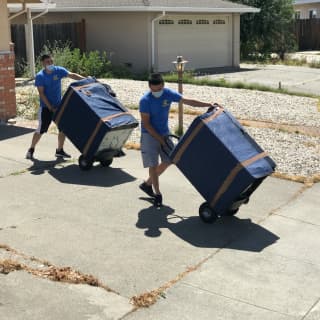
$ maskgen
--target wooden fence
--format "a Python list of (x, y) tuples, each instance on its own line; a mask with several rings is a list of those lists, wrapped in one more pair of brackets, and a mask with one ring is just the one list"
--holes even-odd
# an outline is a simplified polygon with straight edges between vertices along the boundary
[(295, 25), (295, 32), (299, 50), (319, 50), (320, 48), (320, 19), (304, 19), (300, 20), (296, 20)]
[[(83, 19), (80, 23), (70, 23), (48, 24), (33, 24), (34, 48), (36, 57), (42, 52), (43, 46), (49, 43), (54, 43), (54, 41), (69, 42), (72, 48), (80, 48), (82, 52), (86, 50), (85, 22)], [(27, 60), (26, 48), (25, 31), (25, 25), (11, 25), (11, 37), (14, 44), (16, 59), (19, 63)]]

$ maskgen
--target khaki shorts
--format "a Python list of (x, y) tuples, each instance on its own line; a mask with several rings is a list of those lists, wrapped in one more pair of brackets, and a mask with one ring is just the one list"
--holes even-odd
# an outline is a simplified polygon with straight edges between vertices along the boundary
[(166, 163), (171, 163), (171, 161), (169, 157), (165, 154), (161, 147), (161, 144), (153, 137), (148, 133), (142, 132), (141, 135), (141, 152), (143, 164), (144, 168), (155, 167), (159, 165), (159, 157), (161, 158), (161, 162)]

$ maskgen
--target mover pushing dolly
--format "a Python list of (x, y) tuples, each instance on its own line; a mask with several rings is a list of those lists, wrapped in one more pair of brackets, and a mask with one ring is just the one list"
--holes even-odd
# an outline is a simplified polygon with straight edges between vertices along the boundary
[(93, 78), (85, 78), (87, 79), (72, 83), (64, 95), (61, 103), (53, 119), (61, 132), (62, 131), (77, 148), (82, 153), (78, 160), (79, 166), (82, 170), (89, 170), (95, 161), (99, 161), (102, 166), (109, 166), (112, 162), (114, 157), (118, 157), (123, 155), (122, 148), (129, 137), (134, 128), (138, 126), (138, 122), (119, 101), (109, 86), (98, 82)]
[(275, 163), (248, 134), (234, 117), (222, 107), (216, 105), (201, 116), (196, 117), (191, 125), (170, 153), (170, 158), (203, 197), (206, 201), (200, 206), (199, 211), (200, 218), (205, 222), (212, 223), (220, 217), (236, 214), (242, 204), (247, 204), (251, 195), (268, 175), (274, 172)]

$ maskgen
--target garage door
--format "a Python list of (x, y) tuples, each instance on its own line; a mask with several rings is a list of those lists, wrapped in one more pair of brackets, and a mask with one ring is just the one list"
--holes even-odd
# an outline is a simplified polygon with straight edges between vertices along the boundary
[(158, 58), (158, 71), (169, 71), (173, 69), (172, 61), (179, 55), (181, 55), (190, 62), (187, 64), (188, 69), (193, 69), (217, 67), (232, 66), (232, 39), (231, 16), (227, 15), (220, 16), (211, 16), (205, 17), (201, 16), (183, 16), (165, 17), (157, 22), (157, 35), (156, 39)]

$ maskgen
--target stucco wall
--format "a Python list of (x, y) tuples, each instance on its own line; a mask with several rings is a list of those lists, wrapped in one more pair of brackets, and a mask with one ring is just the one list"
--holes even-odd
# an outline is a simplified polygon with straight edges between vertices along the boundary
[(295, 5), (294, 7), (295, 11), (300, 11), (300, 19), (309, 19), (309, 11), (311, 10), (315, 10), (317, 11), (317, 15), (316, 18), (320, 18), (320, 2), (319, 4), (313, 3), (315, 4)]
[(10, 49), (10, 44), (9, 46), (10, 40), (10, 30), (8, 20), (8, 14), (7, 5), (6, 1), (0, 1), (0, 47), (0, 51), (9, 51)]
[[(86, 12), (82, 12), (53, 13), (49, 13), (34, 21), (34, 23), (51, 23), (74, 22), (79, 22), (84, 18), (86, 27), (86, 38), (87, 50), (93, 50), (106, 51), (114, 64), (121, 64), (125, 63), (131, 66), (132, 70), (142, 72), (149, 71), (152, 66), (152, 19), (160, 15), (157, 13), (136, 13)], [(229, 24), (230, 28), (230, 33), (228, 36), (228, 50), (222, 54), (228, 57), (228, 66), (239, 66), (240, 58), (240, 14), (230, 14), (231, 23)], [(155, 58), (157, 61), (157, 27), (155, 24)], [(11, 23), (25, 23), (23, 17), (19, 17)], [(218, 15), (209, 15), (211, 20)], [(189, 16), (186, 13), (180, 13), (184, 16)], [(201, 16), (201, 13), (195, 16)], [(191, 40), (190, 46), (193, 45)], [(195, 15), (189, 14), (191, 17)]]
[(240, 65), (240, 14), (233, 14), (233, 58), (233, 67), (239, 67)]
[[(79, 22), (84, 18), (86, 29), (86, 43), (88, 51), (93, 50), (106, 51), (112, 62), (116, 64), (125, 63), (130, 64), (133, 71), (137, 70), (142, 71), (146, 70), (149, 65), (148, 33), (149, 23), (149, 14), (145, 13), (95, 13), (91, 12), (83, 13), (49, 13), (42, 17), (34, 21), (34, 23), (56, 23)], [(13, 21), (13, 23), (26, 23), (22, 17)]]

